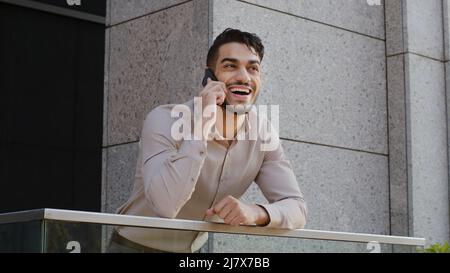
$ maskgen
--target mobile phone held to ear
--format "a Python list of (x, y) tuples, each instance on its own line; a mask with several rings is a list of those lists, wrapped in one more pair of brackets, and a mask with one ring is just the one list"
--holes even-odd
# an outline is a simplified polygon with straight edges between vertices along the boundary
[[(242, 105), (230, 106), (226, 99), (222, 105), (227, 111), (238, 114), (247, 114), (251, 109), (251, 105)], [(211, 68), (206, 68), (205, 70), (205, 74), (203, 79), (202, 82), (203, 87), (207, 85), (208, 79), (209, 78), (214, 81), (218, 81), (214, 73)]]
[[(218, 81), (218, 80), (214, 73), (212, 69), (208, 68), (205, 69), (205, 74), (203, 79), (202, 82), (203, 87), (205, 87), (206, 86), (208, 82), (208, 78), (209, 78), (214, 81)], [(226, 99), (223, 105), (223, 106), (227, 105)]]
[(207, 85), (207, 79), (209, 78), (214, 81), (218, 81), (218, 80), (214, 74), (215, 73), (211, 70), (213, 69), (208, 68), (206, 69), (205, 70), (205, 74), (203, 79), (202, 82), (203, 87)]

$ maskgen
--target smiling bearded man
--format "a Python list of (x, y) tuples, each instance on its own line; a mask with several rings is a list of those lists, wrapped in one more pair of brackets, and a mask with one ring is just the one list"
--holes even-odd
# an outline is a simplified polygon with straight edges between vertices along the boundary
[[(139, 153), (133, 191), (128, 201), (116, 211), (121, 214), (207, 221), (220, 220), (229, 225), (252, 225), (290, 229), (303, 228), (306, 222), (306, 205), (290, 163), (286, 158), (278, 138), (276, 148), (269, 151), (261, 149), (261, 139), (251, 140), (241, 140), (236, 137), (239, 132), (250, 130), (245, 118), (254, 113), (247, 107), (254, 104), (260, 91), (261, 81), (261, 64), (264, 53), (264, 48), (259, 37), (253, 34), (235, 29), (227, 29), (216, 38), (207, 55), (207, 72), (204, 81), (204, 87), (199, 93), (203, 110), (213, 109), (210, 114), (193, 115), (192, 122), (201, 124), (203, 132), (212, 137), (199, 140), (183, 139), (174, 139), (171, 128), (177, 120), (170, 115), (175, 105), (162, 105), (151, 111), (145, 119), (139, 144)], [(207, 233), (201, 232), (119, 227), (114, 232), (109, 248), (109, 252), (197, 252), (207, 239)], [(239, 200), (254, 180), (270, 204), (248, 204)], [(194, 112), (194, 99), (182, 105)]]

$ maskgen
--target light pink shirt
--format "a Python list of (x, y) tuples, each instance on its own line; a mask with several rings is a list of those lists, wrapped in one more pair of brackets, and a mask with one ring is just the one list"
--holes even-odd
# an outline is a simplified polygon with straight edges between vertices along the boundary
[[(306, 222), (306, 205), (290, 163), (286, 158), (277, 134), (278, 145), (274, 151), (261, 151), (262, 140), (233, 140), (229, 148), (226, 141), (186, 140), (175, 141), (171, 135), (171, 126), (177, 119), (171, 117), (171, 111), (174, 105), (162, 105), (151, 111), (145, 119), (139, 144), (139, 153), (133, 191), (128, 201), (116, 211), (121, 214), (196, 220), (214, 220), (205, 218), (206, 210), (228, 195), (238, 198), (242, 196), (254, 180), (270, 204), (261, 204), (269, 214), (270, 221), (267, 227), (292, 229), (303, 228)], [(207, 239), (207, 234), (202, 232), (163, 230), (120, 227), (117, 232), (128, 239), (150, 247), (172, 252), (193, 252), (200, 248)], [(193, 99), (185, 104), (193, 111)], [(239, 130), (249, 130), (248, 123)], [(256, 115), (255, 110), (248, 114)]]

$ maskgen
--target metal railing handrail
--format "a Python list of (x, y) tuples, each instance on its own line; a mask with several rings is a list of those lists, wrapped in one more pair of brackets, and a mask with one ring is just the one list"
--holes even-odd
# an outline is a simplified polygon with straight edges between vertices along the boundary
[(292, 230), (252, 226), (241, 226), (235, 227), (221, 223), (178, 219), (170, 219), (154, 217), (149, 217), (92, 212), (44, 208), (46, 209), (41, 209), (0, 214), (0, 224), (23, 222), (39, 220), (56, 220), (61, 221), (76, 222), (136, 227), (194, 231), (251, 235), (266, 236), (285, 237), (306, 239), (339, 241), (367, 243), (372, 242), (403, 245), (418, 246), (425, 246), (426, 241), (425, 238), (410, 237), (370, 234), (330, 231), (303, 229), (296, 229)]

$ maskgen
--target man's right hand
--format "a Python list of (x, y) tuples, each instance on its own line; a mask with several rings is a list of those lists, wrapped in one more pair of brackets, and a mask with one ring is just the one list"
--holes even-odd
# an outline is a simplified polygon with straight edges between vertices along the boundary
[(207, 84), (199, 94), (202, 98), (202, 109), (204, 114), (207, 109), (207, 113), (206, 117), (202, 115), (203, 117), (203, 126), (204, 131), (209, 132), (216, 121), (217, 109), (217, 105), (222, 105), (225, 100), (227, 91), (226, 86), (223, 82), (218, 81), (214, 81), (209, 78), (208, 77)]

